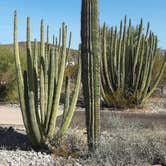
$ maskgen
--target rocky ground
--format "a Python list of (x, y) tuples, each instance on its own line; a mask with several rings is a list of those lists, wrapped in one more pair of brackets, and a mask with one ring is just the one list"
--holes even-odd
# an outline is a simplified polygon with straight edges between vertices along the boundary
[(49, 165), (49, 164), (53, 165), (54, 161), (52, 157), (49, 155), (44, 153), (38, 152), (36, 152), (32, 150), (30, 145), (25, 134), (24, 128), (20, 126), (19, 128), (17, 125), (17, 127), (13, 125), (13, 127), (0, 127), (0, 166), (21, 166), (26, 165), (24, 166), (35, 165)]
[[(84, 114), (84, 109), (80, 107), (77, 107), (77, 111), (73, 119), (72, 125), (64, 139), (66, 142), (67, 151), (63, 149), (59, 149), (52, 155), (45, 152), (37, 152), (33, 151), (27, 139), (22, 122), (19, 105), (1, 105), (0, 108), (0, 166), (49, 166), (53, 165), (58, 166), (97, 166), (95, 165), (106, 166), (114, 165), (112, 166), (128, 165), (148, 166), (158, 164), (162, 165), (166, 164), (166, 134), (165, 130), (166, 126), (166, 98), (153, 98), (146, 105), (144, 108), (128, 110), (119, 110), (118, 113), (111, 112), (104, 108), (101, 116), (104, 122), (101, 124), (103, 133), (101, 141), (102, 143), (98, 151), (92, 156), (87, 156), (86, 137)], [(61, 105), (58, 113), (59, 119), (62, 112), (63, 106)]]
[(0, 153), (1, 162), (0, 160), (0, 166), (33, 166), (39, 166), (54, 165), (55, 162), (54, 162), (53, 158), (49, 155), (42, 153), (39, 152), (37, 153), (33, 151), (23, 151), (19, 150), (13, 151), (1, 150)]
[(161, 128), (156, 126), (156, 129), (146, 129), (136, 125), (131, 124), (127, 126), (124, 125), (124, 119), (112, 119), (112, 125), (116, 128), (112, 128), (112, 133), (106, 132), (102, 132), (101, 140), (101, 144), (96, 152), (92, 155), (88, 154), (86, 144), (86, 137), (85, 130), (69, 129), (68, 133), (63, 139), (63, 147), (61, 146), (53, 154), (49, 154), (45, 152), (36, 152), (32, 150), (30, 145), (22, 128), (4, 127), (0, 129), (0, 166), (153, 166), (151, 165), (164, 166), (166, 163), (166, 132)]

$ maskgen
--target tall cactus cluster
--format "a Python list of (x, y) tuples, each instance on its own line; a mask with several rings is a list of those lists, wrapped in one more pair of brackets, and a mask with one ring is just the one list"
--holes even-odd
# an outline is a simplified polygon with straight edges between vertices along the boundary
[(83, 91), (86, 110), (86, 121), (87, 129), (88, 143), (89, 149), (90, 151), (94, 151), (98, 142), (99, 138), (100, 124), (100, 44), (99, 39), (98, 6), (98, 0), (82, 0), (81, 24), (81, 39), (82, 41), (81, 46), (82, 68), (82, 77)]
[(56, 142), (60, 138), (61, 138), (67, 129), (71, 121), (75, 108), (78, 96), (80, 86), (81, 78), (81, 62), (79, 62), (79, 67), (77, 75), (76, 84), (72, 98), (70, 102), (70, 84), (70, 79), (67, 75), (66, 84), (66, 93), (65, 106), (62, 118), (62, 123), (59, 129), (55, 135), (55, 130), (58, 108), (60, 100), (65, 68), (67, 59), (69, 53), (71, 41), (71, 35), (70, 33), (69, 48), (66, 48), (67, 28), (64, 22), (60, 30), (59, 41), (54, 39), (53, 44), (49, 44), (49, 27), (47, 27), (47, 40), (45, 43), (44, 36), (44, 23), (42, 19), (40, 32), (41, 30), (40, 43), (35, 40), (33, 50), (30, 44), (32, 44), (30, 36), (30, 18), (27, 18), (27, 53), (26, 51), (27, 59), (27, 68), (22, 74), (19, 53), (17, 19), (17, 15), (15, 11), (14, 18), (14, 52), (19, 94), (21, 108), (23, 120), (29, 140), (35, 148), (48, 148), (51, 142)]
[[(98, 11), (98, 0), (82, 0), (81, 21), (81, 61), (79, 57), (78, 69), (75, 87), (72, 98), (71, 95), (71, 90), (70, 86), (71, 82), (70, 74), (65, 75), (67, 59), (70, 53), (71, 39), (72, 34), (70, 33), (68, 49), (66, 48), (67, 36), (67, 26), (63, 23), (60, 29), (58, 39), (53, 36), (53, 44), (49, 43), (49, 28), (47, 25), (47, 41), (44, 40), (44, 21), (41, 19), (40, 36), (40, 43), (35, 39), (32, 46), (30, 31), (30, 17), (27, 18), (27, 48), (26, 53), (27, 57), (27, 69), (22, 73), (19, 54), (17, 13), (14, 14), (14, 53), (20, 103), (24, 125), (26, 129), (27, 135), (34, 148), (38, 149), (43, 148), (52, 149), (52, 143), (55, 143), (62, 137), (69, 126), (74, 112), (79, 92), (81, 80), (82, 79), (83, 90), (86, 112), (87, 137), (89, 150), (94, 152), (99, 142), (100, 130), (100, 92), (107, 106), (125, 107), (139, 105), (145, 102), (147, 98), (151, 95), (157, 86), (161, 78), (166, 67), (166, 55), (162, 63), (160, 70), (152, 80), (155, 60), (158, 52), (158, 41), (157, 37), (150, 29), (149, 22), (145, 33), (144, 31), (142, 18), (138, 26), (133, 27), (130, 19), (128, 24), (126, 16), (120, 23), (120, 29), (112, 27), (108, 28), (105, 23), (101, 29), (99, 28)], [(65, 82), (65, 96), (64, 109), (60, 126), (58, 131), (55, 131), (63, 82)]]
[(130, 106), (139, 105), (145, 102), (145, 101), (153, 92), (157, 86), (161, 78), (164, 71), (166, 64), (166, 57), (161, 66), (161, 68), (155, 79), (153, 78), (154, 81), (152, 81), (152, 73), (157, 52), (158, 48), (157, 46), (158, 40), (156, 35), (150, 31), (150, 27), (148, 22), (147, 28), (145, 34), (143, 27), (143, 20), (141, 19), (139, 26), (133, 27), (130, 19), (128, 24), (125, 16), (124, 22), (120, 21), (120, 28), (119, 32), (117, 27), (113, 28), (113, 27), (109, 28), (104, 24), (100, 34), (102, 52), (101, 71), (101, 80), (102, 84), (101, 89), (102, 96), (107, 106), (123, 107)]

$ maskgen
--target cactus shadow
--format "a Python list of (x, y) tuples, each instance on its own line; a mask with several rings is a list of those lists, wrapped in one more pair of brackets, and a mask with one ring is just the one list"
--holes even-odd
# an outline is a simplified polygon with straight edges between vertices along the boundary
[(0, 127), (0, 150), (18, 150), (16, 149), (27, 151), (31, 149), (32, 149), (30, 144), (26, 135), (16, 130), (12, 127), (6, 128), (8, 127)]

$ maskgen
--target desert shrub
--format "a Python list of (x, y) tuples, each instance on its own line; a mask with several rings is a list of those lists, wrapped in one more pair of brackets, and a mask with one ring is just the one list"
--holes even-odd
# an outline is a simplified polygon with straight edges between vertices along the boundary
[[(0, 101), (5, 102), (13, 102), (18, 101), (17, 85), (15, 69), (15, 64), (14, 59), (13, 50), (12, 46), (7, 46), (1, 45), (0, 48)], [(67, 75), (71, 77), (72, 79), (71, 83), (72, 83), (73, 86), (72, 91), (74, 88), (74, 80), (75, 80), (78, 67), (77, 63), (76, 65), (72, 66), (67, 66), (65, 72), (66, 77)], [(22, 66), (22, 70), (24, 70), (26, 66), (26, 62), (25, 49), (27, 48), (23, 47), (25, 44), (26, 43), (21, 44), (23, 45), (20, 50), (20, 55)], [(32, 41), (32, 46), (34, 45)], [(65, 83), (65, 80), (64, 81)]]
[[(160, 53), (160, 49), (159, 51), (158, 49), (157, 54), (154, 65), (153, 72), (152, 80), (154, 80), (156, 75), (160, 70), (160, 67), (164, 59), (164, 58), (163, 54)], [(164, 73), (161, 79), (160, 83), (162, 84), (166, 84), (166, 66), (164, 72)]]
[(76, 65), (67, 65), (65, 69), (65, 77), (63, 83), (63, 91), (65, 89), (65, 85), (66, 77), (70, 78), (70, 80), (71, 88), (70, 88), (72, 92), (74, 90), (75, 84), (75, 80), (77, 76), (78, 66), (78, 64), (74, 64)]
[(100, 144), (97, 150), (93, 153), (89, 153), (86, 142), (87, 138), (86, 131), (83, 129), (69, 129), (68, 131), (61, 141), (58, 148), (54, 153), (56, 157), (60, 158), (61, 155), (61, 165), (76, 165), (85, 166), (83, 165), (90, 166), (134, 166), (132, 165), (139, 166), (149, 166), (157, 164), (166, 165), (166, 133), (164, 127), (159, 123), (151, 123), (147, 126), (146, 122), (138, 119), (131, 122), (125, 121), (127, 120), (123, 117), (117, 114), (110, 117), (111, 122), (110, 127), (112, 132), (104, 131), (101, 133)]
[[(0, 46), (0, 101), (6, 102), (9, 101), (17, 101), (18, 97), (16, 80), (15, 65), (14, 59), (13, 50), (12, 46)], [(23, 68), (25, 68), (25, 60), (23, 56), (23, 54), (21, 60)]]
[(68, 65), (67, 67), (66, 65), (65, 72), (65, 76), (68, 76), (73, 78), (76, 77), (77, 72), (78, 68), (78, 65), (74, 65), (72, 66)]
[(65, 135), (64, 136), (62, 140), (61, 139), (57, 145), (57, 147), (53, 152), (56, 157), (60, 157), (59, 156), (68, 158), (69, 156), (75, 158), (79, 158), (80, 154), (82, 151), (86, 151), (87, 149), (86, 141), (87, 141), (86, 137), (85, 130), (78, 130), (77, 128), (73, 129), (69, 128)]
[(155, 128), (151, 127), (147, 128), (139, 122), (135, 123), (128, 123), (121, 117), (111, 117), (113, 128), (110, 133), (108, 132), (102, 132), (100, 142), (99, 148), (97, 150), (94, 154), (89, 154), (89, 152), (85, 152), (80, 161), (80, 164), (90, 166), (100, 165), (105, 166), (120, 166), (122, 165), (131, 166), (135, 165), (140, 166), (148, 166), (156, 164), (166, 165), (166, 133), (162, 127), (155, 125)]
[[(105, 166), (110, 165), (114, 166), (125, 165), (139, 165), (137, 166), (147, 165), (147, 163), (152, 164), (165, 164), (166, 162), (166, 152), (165, 154), (166, 149), (165, 144), (165, 140), (160, 138), (163, 134), (163, 133), (155, 133), (160, 135), (156, 136), (151, 132), (147, 134), (147, 131), (143, 131), (139, 133), (133, 132), (135, 133), (117, 133), (113, 135), (109, 134), (103, 134), (101, 140), (101, 144), (96, 153), (91, 156), (86, 162), (90, 165), (103, 165)], [(166, 135), (164, 134), (164, 138)], [(143, 133), (142, 135), (140, 134)]]

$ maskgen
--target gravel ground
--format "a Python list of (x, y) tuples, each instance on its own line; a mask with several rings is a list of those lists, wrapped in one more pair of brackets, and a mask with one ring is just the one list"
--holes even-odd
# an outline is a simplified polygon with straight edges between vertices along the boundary
[(51, 156), (44, 153), (31, 151), (26, 151), (18, 150), (12, 151), (4, 150), (0, 150), (0, 166), (45, 166), (47, 165), (51, 166), (55, 164), (55, 162)]
[[(84, 166), (84, 165), (88, 166), (87, 161), (86, 164), (81, 164), (85, 162), (80, 158), (79, 159), (68, 157), (58, 157), (56, 158), (49, 154), (47, 154), (43, 152), (36, 152), (32, 150), (25, 134), (24, 129), (25, 128), (21, 127), (16, 128), (15, 126), (9, 127), (10, 126), (6, 127), (2, 126), (4, 127), (0, 127), (0, 166), (53, 166), (51, 165), (60, 166)], [(166, 112), (165, 100), (166, 100), (165, 98), (163, 98), (160, 103), (157, 99), (153, 99), (153, 101), (144, 108), (139, 110), (139, 112), (161, 113), (162, 113)], [(18, 105), (7, 105), (7, 109), (14, 108), (14, 111), (20, 110)], [(76, 109), (83, 111), (84, 109), (80, 107)], [(60, 106), (60, 110), (62, 110), (62, 106)], [(74, 142), (74, 139), (69, 140)], [(77, 133), (77, 139), (78, 137), (79, 133), (78, 135)], [(75, 143), (71, 143), (74, 144), (75, 146)]]
[[(73, 158), (69, 156), (62, 156), (64, 157), (59, 156), (55, 158), (55, 154), (54, 156), (50, 154), (43, 152), (37, 152), (33, 150), (32, 149), (25, 134), (24, 128), (20, 127), (16, 126), (18, 127), (0, 127), (0, 166), (81, 166), (79, 163), (79, 159)], [(66, 141), (67, 139), (71, 145), (73, 143), (74, 137), (69, 137), (71, 138), (66, 137)], [(73, 130), (69, 132), (69, 136), (72, 132), (75, 134), (78, 132)]]
[(54, 165), (54, 161), (51, 155), (45, 153), (37, 152), (36, 152), (32, 150), (30, 145), (25, 134), (25, 132), (23, 128), (17, 128), (17, 129), (12, 127), (6, 128), (8, 127), (0, 127), (0, 166), (38, 166), (38, 165), (42, 166), (51, 165), (49, 166)]
[[(11, 127), (7, 128), (0, 128), (0, 166), (124, 166), (151, 166), (150, 162), (151, 163), (158, 164), (157, 166), (165, 165), (166, 161), (166, 152), (165, 141), (166, 135), (165, 130), (161, 129), (141, 129), (140, 126), (136, 126), (124, 125), (123, 119), (112, 119), (113, 123), (115, 123), (116, 128), (112, 129), (112, 133), (106, 132), (102, 132), (101, 141), (101, 145), (94, 155), (91, 156), (87, 155), (86, 140), (85, 130), (69, 129), (66, 135), (63, 139), (62, 146), (66, 141), (67, 149), (71, 152), (71, 149), (78, 149), (78, 152), (75, 157), (66, 153), (64, 155), (63, 149), (58, 149), (61, 151), (54, 152), (54, 156), (43, 152), (36, 152), (32, 150), (23, 129), (15, 129)], [(62, 158), (59, 152), (63, 154)], [(70, 154), (74, 154), (73, 151)], [(55, 155), (57, 156), (55, 159)], [(127, 126), (124, 128), (122, 127)]]

